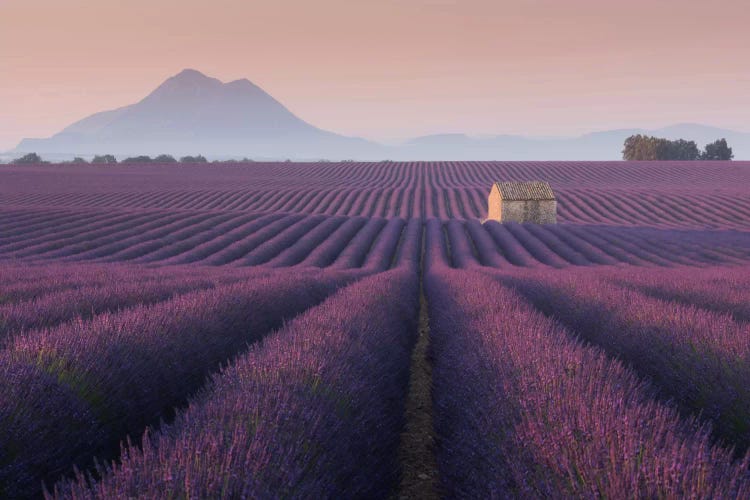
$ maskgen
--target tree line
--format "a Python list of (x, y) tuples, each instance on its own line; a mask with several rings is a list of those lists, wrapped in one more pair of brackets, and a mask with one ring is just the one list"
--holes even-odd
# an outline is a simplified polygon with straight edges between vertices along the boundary
[(639, 134), (628, 137), (625, 141), (622, 153), (624, 160), (636, 161), (649, 160), (680, 160), (684, 161), (703, 160), (730, 160), (734, 157), (732, 148), (728, 146), (727, 141), (723, 138), (706, 145), (702, 152), (698, 147), (695, 141), (688, 141), (683, 139), (671, 140)]
[[(163, 154), (153, 157), (143, 155), (128, 157), (122, 160), (118, 161), (114, 155), (108, 154), (103, 155), (96, 155), (90, 161), (80, 156), (68, 161), (53, 162), (57, 164), (144, 164), (152, 163), (157, 164), (175, 164), (179, 163), (183, 164), (198, 163), (226, 164), (239, 163), (251, 163), (256, 161), (250, 158), (220, 160), (216, 159), (210, 161), (202, 155), (190, 156), (183, 156), (178, 159), (169, 154)], [(44, 159), (36, 153), (29, 153), (10, 161), (11, 164), (47, 164), (54, 163)], [(354, 159), (341, 160), (342, 163), (355, 163)], [(329, 160), (321, 159), (320, 162), (329, 162)], [(292, 159), (286, 159), (285, 162), (292, 162)]]
[[(96, 155), (90, 161), (80, 157), (76, 157), (70, 161), (59, 162), (65, 164), (107, 164), (130, 163), (208, 163), (208, 161), (203, 155), (191, 156), (184, 156), (177, 159), (169, 154), (164, 154), (153, 157), (143, 155), (131, 157), (118, 161), (114, 155), (108, 154), (103, 155)], [(49, 164), (50, 162), (45, 160), (36, 153), (29, 153), (11, 161), (12, 164)], [(237, 161), (249, 162), (253, 160), (245, 159)]]
[[(682, 161), (703, 160), (732, 160), (734, 156), (732, 148), (728, 146), (726, 139), (722, 138), (706, 145), (702, 152), (698, 147), (695, 141), (687, 141), (683, 139), (673, 140), (638, 134), (629, 137), (625, 140), (622, 152), (623, 159), (628, 161), (661, 160), (678, 160)], [(189, 156), (183, 156), (178, 159), (168, 154), (162, 154), (155, 157), (144, 155), (129, 157), (119, 161), (111, 154), (95, 155), (90, 161), (78, 156), (70, 161), (59, 162), (65, 164), (115, 164), (119, 163), (132, 164), (158, 163), (162, 164), (177, 163), (209, 163), (203, 155)], [(36, 153), (29, 153), (11, 161), (12, 164), (50, 164)], [(244, 158), (240, 160), (215, 160), (210, 163), (224, 163), (252, 162), (252, 159)], [(346, 163), (354, 160), (345, 160)]]

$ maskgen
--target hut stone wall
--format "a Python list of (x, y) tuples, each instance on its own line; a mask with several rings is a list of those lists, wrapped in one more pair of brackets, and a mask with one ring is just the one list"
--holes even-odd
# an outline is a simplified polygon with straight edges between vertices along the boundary
[[(507, 222), (530, 223), (545, 224), (556, 224), (557, 201), (553, 200), (522, 200), (520, 201), (502, 201), (501, 208), (495, 211), (500, 211), (500, 217), (494, 219), (504, 223)], [(488, 218), (493, 219), (493, 217)]]

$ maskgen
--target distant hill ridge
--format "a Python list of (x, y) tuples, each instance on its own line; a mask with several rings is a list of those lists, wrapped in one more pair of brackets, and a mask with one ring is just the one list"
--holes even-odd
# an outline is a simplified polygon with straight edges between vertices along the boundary
[(417, 158), (432, 160), (483, 160), (496, 158), (502, 160), (621, 160), (624, 140), (633, 134), (645, 134), (674, 140), (679, 138), (696, 141), (700, 148), (717, 139), (726, 138), (733, 150), (737, 160), (750, 159), (750, 134), (731, 130), (697, 124), (684, 123), (658, 129), (621, 129), (591, 133), (576, 137), (542, 138), (513, 135), (503, 135), (479, 137), (473, 137), (463, 134), (440, 134), (417, 137), (407, 142), (402, 149), (408, 159)]
[(462, 134), (441, 134), (418, 137), (397, 146), (386, 146), (360, 138), (348, 137), (320, 129), (299, 118), (273, 97), (247, 79), (223, 82), (192, 69), (186, 69), (162, 83), (151, 93), (135, 104), (97, 113), (76, 122), (49, 138), (22, 140), (13, 153), (35, 152), (53, 158), (110, 153), (120, 156), (167, 153), (175, 155), (202, 154), (211, 157), (243, 157), (277, 159), (341, 159), (382, 160), (619, 160), (624, 139), (632, 134), (643, 133), (672, 139), (681, 138), (697, 141), (700, 147), (723, 136), (735, 151), (735, 159), (750, 159), (750, 134), (696, 124), (680, 124), (656, 130), (626, 129), (598, 132), (571, 138), (540, 138), (509, 135), (474, 137)]

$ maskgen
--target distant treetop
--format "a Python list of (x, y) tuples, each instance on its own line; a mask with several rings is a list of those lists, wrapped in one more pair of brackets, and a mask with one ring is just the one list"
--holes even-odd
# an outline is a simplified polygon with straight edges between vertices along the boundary
[(722, 138), (712, 143), (706, 145), (705, 150), (702, 155), (701, 159), (706, 160), (732, 160), (734, 156), (733, 153), (732, 148), (728, 146), (726, 139)]
[(153, 161), (150, 156), (144, 155), (141, 155), (133, 157), (129, 157), (123, 160), (122, 163), (150, 163)]
[(198, 156), (184, 156), (179, 159), (180, 164), (181, 163), (206, 163), (208, 162), (206, 158), (205, 157), (201, 155), (196, 155)]
[(153, 161), (157, 163), (176, 163), (177, 161), (173, 156), (166, 154), (163, 154), (156, 156)]
[(50, 163), (45, 161), (36, 153), (32, 152), (15, 159), (10, 163), (15, 164), (35, 164)]
[(96, 155), (91, 161), (92, 164), (116, 164), (117, 160), (114, 155), (106, 154), (104, 155)]

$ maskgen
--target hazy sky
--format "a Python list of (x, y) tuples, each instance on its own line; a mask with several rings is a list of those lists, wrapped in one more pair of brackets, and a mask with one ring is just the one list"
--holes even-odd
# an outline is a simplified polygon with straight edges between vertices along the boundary
[(136, 102), (168, 77), (189, 66), (225, 81), (246, 77), (262, 87), (306, 121), (335, 132), (384, 139), (439, 132), (465, 132), (473, 134), (515, 133), (541, 135), (572, 135), (593, 130), (633, 126), (656, 127), (686, 120), (750, 131), (750, 9), (746, 0), (512, 0), (213, 0), (0, 0), (0, 150), (14, 146), (23, 137), (44, 137), (93, 112)]

